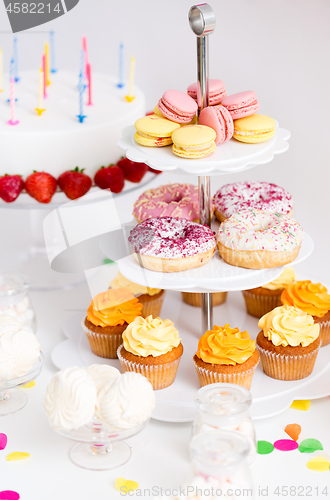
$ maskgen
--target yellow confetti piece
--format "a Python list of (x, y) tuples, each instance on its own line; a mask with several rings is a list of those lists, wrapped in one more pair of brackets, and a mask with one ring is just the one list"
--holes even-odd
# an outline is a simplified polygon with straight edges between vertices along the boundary
[(8, 461), (21, 460), (25, 459), (31, 456), (29, 453), (23, 452), (13, 452), (6, 456), (6, 460)]
[(35, 381), (32, 381), (28, 383), (21, 386), (19, 387), (22, 388), (31, 388), (35, 386)]
[(319, 456), (311, 459), (306, 465), (308, 469), (315, 471), (321, 471), (319, 472), (329, 471), (330, 467), (330, 462), (326, 459), (323, 457), (319, 457)]
[(310, 408), (311, 404), (310, 400), (296, 400), (291, 404), (291, 408), (298, 409), (296, 410), (306, 411)]
[(123, 493), (127, 493), (130, 490), (136, 490), (139, 486), (140, 485), (136, 482), (131, 480), (127, 480), (121, 477), (120, 477), (116, 479), (116, 486), (117, 490)]

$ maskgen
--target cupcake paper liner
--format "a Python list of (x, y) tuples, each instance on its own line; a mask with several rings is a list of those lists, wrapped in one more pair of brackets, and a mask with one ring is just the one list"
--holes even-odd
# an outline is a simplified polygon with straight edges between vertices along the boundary
[(248, 314), (249, 314), (255, 317), (260, 318), (264, 315), (273, 310), (273, 309), (282, 305), (281, 299), (281, 295), (276, 296), (274, 295), (271, 296), (267, 295), (259, 295), (252, 293), (247, 290), (242, 291), (245, 302)]
[(317, 322), (315, 323), (320, 325), (320, 332), (319, 334), (321, 343), (321, 347), (323, 347), (329, 344), (330, 342), (330, 320), (329, 320), (322, 322), (323, 321)]
[(320, 347), (309, 353), (295, 356), (278, 354), (264, 349), (257, 345), (257, 347), (265, 374), (274, 379), (289, 381), (304, 379), (312, 373), (318, 352)]
[(106, 334), (98, 333), (94, 332), (87, 328), (83, 322), (83, 328), (87, 336), (92, 352), (98, 356), (109, 359), (117, 359), (117, 351), (118, 347), (122, 344), (122, 333)]
[(147, 365), (140, 363), (132, 361), (126, 359), (121, 356), (121, 350), (123, 346), (122, 344), (117, 351), (117, 355), (120, 361), (123, 372), (129, 371), (142, 374), (144, 376), (145, 376), (152, 385), (154, 390), (157, 390), (165, 388), (169, 386), (174, 382), (181, 357), (174, 361), (160, 365)]
[(246, 389), (250, 389), (252, 381), (253, 376), (258, 363), (253, 367), (247, 370), (239, 372), (226, 373), (222, 373), (210, 370), (199, 366), (195, 364), (195, 366), (201, 387), (209, 384), (216, 383), (229, 383), (239, 385), (246, 388)]
[(161, 293), (159, 297), (155, 296), (151, 298), (153, 299), (146, 302), (142, 302), (143, 304), (143, 308), (141, 314), (144, 318), (149, 317), (147, 316), (152, 315), (154, 319), (155, 318), (160, 316), (160, 314), (165, 295), (165, 293)]
[[(183, 301), (188, 304), (192, 306), (199, 307), (201, 307), (201, 293), (195, 293), (181, 292), (182, 294)], [(213, 299), (213, 306), (216, 306), (221, 304), (226, 301), (227, 292), (214, 292), (216, 293), (212, 293)]]

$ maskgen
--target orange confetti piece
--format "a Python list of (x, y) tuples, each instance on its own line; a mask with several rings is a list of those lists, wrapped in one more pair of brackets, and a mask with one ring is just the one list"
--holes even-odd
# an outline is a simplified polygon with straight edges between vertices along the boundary
[(310, 407), (311, 403), (310, 400), (294, 400), (290, 407), (295, 409), (303, 411), (307, 411)]
[(13, 452), (6, 456), (6, 460), (9, 461), (22, 460), (27, 458), (31, 456), (29, 453), (23, 452)]
[(328, 471), (329, 471), (330, 467), (330, 462), (326, 459), (323, 457), (313, 457), (306, 465), (308, 469), (321, 472)]
[(120, 477), (116, 479), (116, 489), (122, 493), (126, 493), (130, 490), (136, 490), (139, 486), (140, 485), (136, 482), (131, 480), (127, 480), (124, 478)]
[(295, 441), (297, 441), (300, 435), (301, 431), (301, 426), (298, 424), (288, 424), (285, 428), (285, 432)]
[(21, 386), (19, 387), (22, 388), (31, 388), (35, 386), (35, 381), (32, 381), (28, 383)]

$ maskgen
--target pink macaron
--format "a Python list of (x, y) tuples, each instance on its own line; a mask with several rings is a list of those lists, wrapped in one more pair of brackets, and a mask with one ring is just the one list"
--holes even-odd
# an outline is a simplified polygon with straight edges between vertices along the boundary
[(162, 114), (168, 119), (177, 123), (188, 123), (192, 120), (195, 115), (197, 111), (197, 105), (195, 101), (189, 96), (183, 92), (175, 90), (167, 90), (159, 101), (158, 103), (158, 107)]
[(210, 106), (203, 109), (200, 114), (199, 119), (199, 124), (204, 125), (210, 127), (215, 130), (216, 134), (215, 142), (218, 145), (228, 140), (233, 136), (234, 128), (233, 120), (229, 111), (221, 105), (215, 106)]
[(252, 91), (246, 91), (238, 93), (226, 97), (220, 102), (230, 113), (233, 119), (234, 120), (246, 117), (255, 114), (259, 110), (260, 106), (257, 100), (257, 96), (256, 92)]
[[(223, 81), (214, 79), (209, 79), (209, 105), (215, 105), (220, 104), (221, 100), (227, 96), (225, 85)], [(197, 102), (197, 81), (188, 87), (187, 90), (188, 95), (194, 99)], [(200, 109), (200, 103), (196, 103)]]

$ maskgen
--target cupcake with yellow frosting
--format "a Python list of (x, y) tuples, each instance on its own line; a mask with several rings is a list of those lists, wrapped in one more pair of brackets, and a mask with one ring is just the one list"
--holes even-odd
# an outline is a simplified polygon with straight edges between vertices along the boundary
[(128, 325), (123, 334), (123, 343), (118, 350), (118, 357), (124, 372), (131, 371), (139, 373), (145, 376), (151, 383), (154, 390), (162, 389), (169, 386), (174, 382), (181, 357), (183, 353), (183, 347), (177, 330), (174, 326), (173, 322), (168, 319), (163, 320), (158, 317), (154, 319), (151, 315), (146, 318), (138, 317)]
[(298, 281), (290, 286), (282, 293), (281, 298), (283, 304), (294, 306), (312, 316), (315, 323), (319, 324), (320, 328), (320, 334), (321, 346), (327, 346), (330, 342), (330, 296), (327, 292), (327, 288), (320, 283), (315, 284), (307, 280), (305, 281)]
[(247, 331), (242, 332), (237, 328), (230, 328), (229, 324), (225, 324), (224, 327), (214, 326), (212, 330), (207, 331), (200, 339), (198, 345), (198, 349), (193, 359), (201, 387), (213, 383), (230, 383), (240, 385), (250, 390), (253, 376), (259, 360), (259, 356), (254, 342), (250, 337)]
[(141, 315), (146, 318), (147, 316), (152, 315), (157, 318), (160, 314), (165, 295), (165, 291), (161, 289), (153, 288), (146, 287), (132, 282), (126, 278), (118, 271), (117, 275), (114, 280), (111, 281), (110, 285), (111, 289), (124, 288), (132, 292), (135, 297), (138, 297), (139, 301), (143, 304), (143, 307)]
[(315, 324), (312, 316), (292, 306), (285, 305), (276, 308), (262, 317), (257, 324), (261, 330), (258, 335), (256, 341), (257, 347), (265, 374), (276, 379), (289, 381), (302, 379), (308, 376), (312, 373), (316, 359), (320, 346), (319, 325)]
[(84, 321), (83, 326), (93, 353), (101, 357), (111, 359), (117, 358), (117, 350), (122, 341), (122, 333), (133, 320), (141, 314), (142, 305), (136, 297), (129, 291), (125, 289), (118, 289), (114, 290), (109, 290), (94, 297), (87, 311), (87, 315)]
[(281, 298), (282, 292), (291, 284), (295, 282), (296, 278), (295, 272), (292, 267), (286, 267), (280, 276), (272, 282), (259, 287), (242, 291), (248, 314), (258, 318), (262, 318), (261, 317), (275, 308), (282, 305)]

